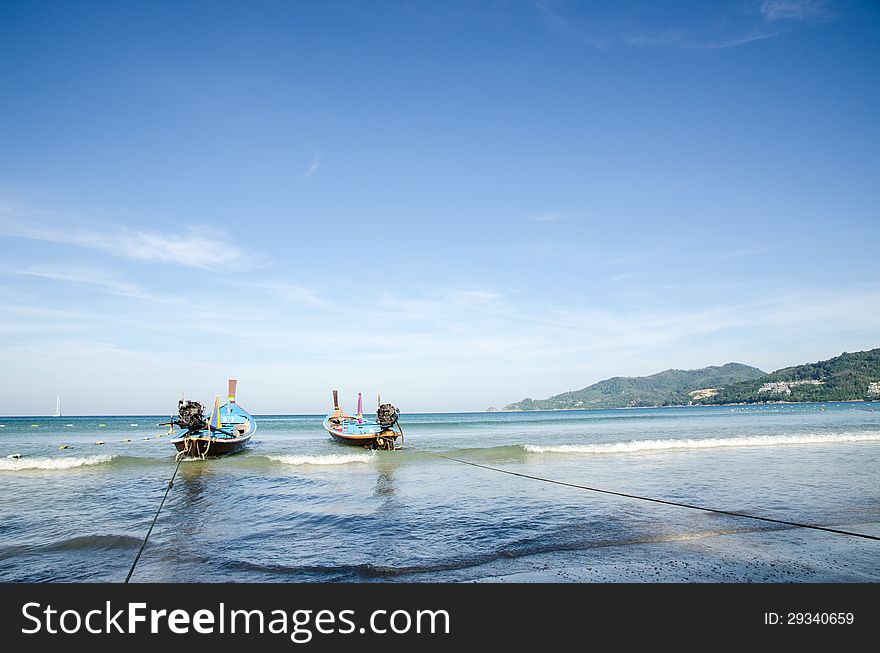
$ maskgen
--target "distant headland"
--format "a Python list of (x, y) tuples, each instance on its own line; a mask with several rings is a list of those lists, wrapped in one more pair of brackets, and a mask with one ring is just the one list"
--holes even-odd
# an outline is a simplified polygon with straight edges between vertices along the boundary
[[(570, 391), (544, 399), (527, 398), (505, 406), (502, 411), (566, 410), (701, 405), (875, 400), (880, 399), (880, 348), (866, 351), (842, 354), (828, 360), (785, 368), (769, 373), (741, 363), (731, 363), (692, 370), (671, 369), (643, 377), (615, 377), (601, 381), (579, 390)], [(492, 406), (488, 411), (495, 412), (500, 410)]]

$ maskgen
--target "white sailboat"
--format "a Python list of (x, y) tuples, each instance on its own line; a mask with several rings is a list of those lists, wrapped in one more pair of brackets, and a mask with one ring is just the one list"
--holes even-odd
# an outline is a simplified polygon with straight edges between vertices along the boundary
[(56, 402), (56, 406), (55, 411), (52, 416), (55, 417), (60, 417), (62, 416), (61, 407), (61, 400), (60, 395), (57, 395)]

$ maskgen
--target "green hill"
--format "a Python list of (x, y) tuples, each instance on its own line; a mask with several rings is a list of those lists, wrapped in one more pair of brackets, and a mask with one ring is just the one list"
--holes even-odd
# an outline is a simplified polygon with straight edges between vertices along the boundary
[(728, 385), (714, 396), (697, 399), (694, 403), (713, 404), (738, 403), (755, 403), (773, 401), (787, 401), (796, 402), (880, 399), (880, 348), (862, 352), (848, 353), (824, 361), (780, 369), (762, 377)]
[(705, 389), (716, 389), (735, 383), (754, 379), (765, 376), (765, 372), (753, 367), (737, 363), (729, 363), (719, 367), (715, 366), (692, 370), (668, 370), (644, 377), (616, 377), (598, 382), (580, 390), (567, 392), (542, 400), (527, 398), (519, 402), (507, 405), (504, 410), (590, 409), (673, 405), (686, 405), (694, 399), (691, 393)]

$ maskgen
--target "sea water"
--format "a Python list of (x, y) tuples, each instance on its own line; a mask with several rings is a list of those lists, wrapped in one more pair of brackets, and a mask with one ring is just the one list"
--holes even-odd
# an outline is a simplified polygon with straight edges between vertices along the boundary
[[(634, 495), (746, 513), (880, 536), (880, 402), (508, 413), (403, 414), (404, 450), (373, 452), (333, 442), (321, 427), (321, 416), (258, 416), (258, 430), (246, 452), (220, 459), (183, 462), (132, 580), (145, 582), (298, 581), (465, 581), (880, 582), (880, 542), (597, 493), (463, 464), (434, 455), (439, 454), (510, 472)], [(121, 581), (126, 575), (175, 469), (174, 450), (157, 416), (0, 418), (0, 581)]]

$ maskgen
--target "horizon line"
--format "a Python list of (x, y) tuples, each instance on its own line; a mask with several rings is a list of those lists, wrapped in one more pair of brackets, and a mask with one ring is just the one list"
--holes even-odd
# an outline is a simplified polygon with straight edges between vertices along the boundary
[[(826, 404), (851, 403), (880, 403), (880, 399), (849, 399), (843, 400), (808, 401), (773, 401), (754, 403), (696, 404), (679, 404), (647, 406), (627, 406), (600, 408), (567, 408), (514, 410), (498, 409), (469, 410), (459, 411), (412, 411), (400, 415), (452, 415), (457, 414), (512, 413), (567, 412), (592, 412), (616, 410), (643, 410), (685, 408), (720, 408), (734, 406), (762, 406), (785, 405)], [(57, 420), (64, 418), (70, 419), (100, 417), (154, 417), (163, 418), (166, 414), (150, 414), (121, 413), (117, 414), (87, 414), (56, 417), (52, 415), (0, 415), (0, 419), (16, 419), (27, 418)], [(328, 413), (253, 413), (254, 417), (324, 417)], [(366, 416), (374, 412), (365, 412)]]

